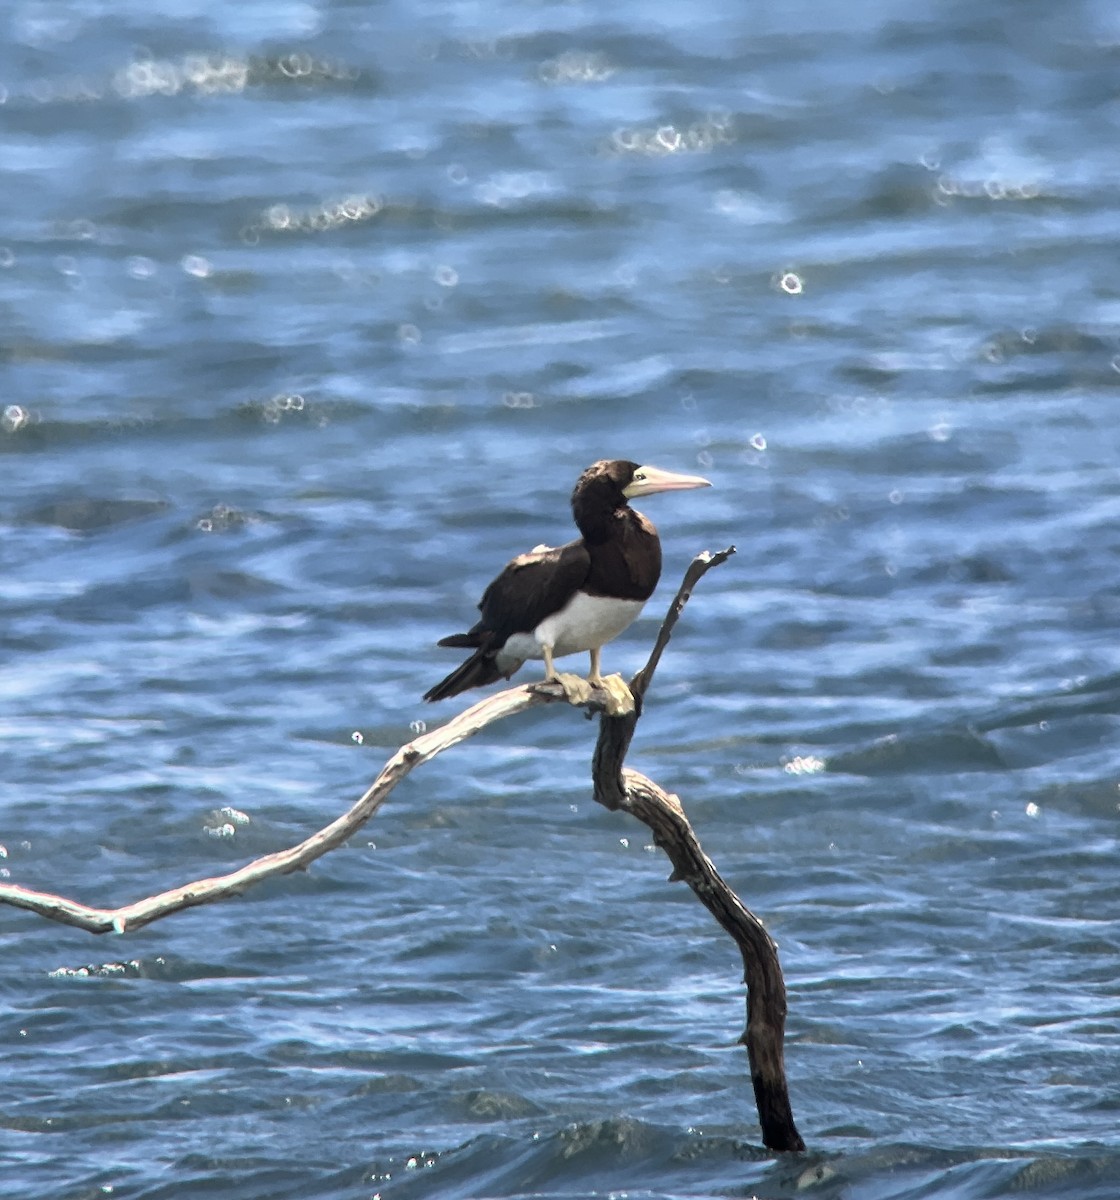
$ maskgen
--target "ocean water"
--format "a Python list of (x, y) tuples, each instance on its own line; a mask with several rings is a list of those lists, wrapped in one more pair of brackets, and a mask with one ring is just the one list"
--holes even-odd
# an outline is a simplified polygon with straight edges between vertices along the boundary
[(469, 623), (481, 588), (514, 552), (571, 536), (567, 493), (588, 462), (618, 456), (709, 476), (714, 488), (642, 502), (662, 533), (667, 570), (646, 616), (604, 653), (607, 670), (640, 667), (679, 576), (698, 550), (739, 547), (698, 586), (651, 690), (629, 761), (680, 796), (710, 857), (778, 939), (790, 997), (786, 1064), (805, 1155), (763, 1151), (743, 1051), (739, 956), (633, 821), (590, 800), (592, 724), (554, 706), (496, 726), (413, 773), (361, 834), (305, 872), (121, 936), (97, 937), (2, 906), (0, 1192), (14, 1200), (500, 1197), (1100, 1198), (1120, 1196), (1120, 268), (1120, 10), (1103, 0), (821, 4), (427, 3), (12, 0), (0, 18), (0, 868), (3, 880), (112, 906), (224, 871), (299, 841), (347, 809), (399, 745), (462, 708), (419, 699), (458, 660), (434, 642)]

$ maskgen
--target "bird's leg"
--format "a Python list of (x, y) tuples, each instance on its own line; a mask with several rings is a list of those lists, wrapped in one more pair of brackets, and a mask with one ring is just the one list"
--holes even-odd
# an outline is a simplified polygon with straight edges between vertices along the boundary
[(545, 666), (545, 682), (559, 683), (569, 704), (581, 707), (591, 699), (593, 690), (601, 689), (607, 692), (606, 711), (613, 716), (620, 716), (634, 711), (634, 699), (624, 680), (618, 674), (602, 678), (600, 663), (601, 648), (590, 649), (591, 665), (589, 677), (586, 681), (574, 673), (558, 673), (554, 664), (552, 647), (542, 645), (541, 650)]
[(587, 682), (575, 674), (558, 672), (555, 667), (553, 657), (553, 647), (542, 644), (541, 651), (545, 666), (545, 682), (554, 682), (560, 685), (568, 702), (578, 706), (587, 702), (591, 695), (591, 688)]
[(604, 690), (607, 694), (606, 712), (612, 716), (622, 716), (634, 711), (635, 704), (633, 696), (628, 686), (619, 674), (603, 677), (601, 673), (601, 647), (590, 650), (591, 667), (588, 682), (592, 687)]
[(620, 675), (616, 674), (604, 678), (601, 673), (601, 646), (589, 651), (591, 663), (588, 682), (592, 687), (606, 691), (608, 698), (606, 705), (606, 712), (612, 716), (621, 716), (634, 711), (634, 698), (627, 685)]

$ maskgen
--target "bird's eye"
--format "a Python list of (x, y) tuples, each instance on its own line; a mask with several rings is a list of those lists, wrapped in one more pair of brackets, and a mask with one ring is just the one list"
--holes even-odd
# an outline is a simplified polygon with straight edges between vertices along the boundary
[(634, 474), (633, 478), (635, 482), (643, 481), (646, 477), (644, 471), (639, 471)]

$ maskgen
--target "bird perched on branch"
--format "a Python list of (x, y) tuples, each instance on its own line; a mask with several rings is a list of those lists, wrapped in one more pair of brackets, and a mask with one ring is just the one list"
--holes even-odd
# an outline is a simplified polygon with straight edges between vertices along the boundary
[[(587, 700), (587, 687), (609, 687), (600, 672), (601, 646), (621, 634), (637, 617), (659, 582), (662, 551), (656, 529), (642, 514), (629, 507), (629, 499), (656, 493), (712, 486), (706, 478), (670, 472), (624, 460), (600, 460), (582, 472), (571, 496), (572, 515), (582, 537), (556, 549), (541, 545), (513, 559), (487, 587), (480, 602), (481, 617), (469, 631), (440, 639), (438, 646), (472, 649), (471, 656), (423, 697), (432, 702), (512, 676), (527, 659), (544, 659), (546, 681), (560, 682), (570, 700)], [(556, 673), (553, 659), (581, 651), (591, 653), (588, 681)]]

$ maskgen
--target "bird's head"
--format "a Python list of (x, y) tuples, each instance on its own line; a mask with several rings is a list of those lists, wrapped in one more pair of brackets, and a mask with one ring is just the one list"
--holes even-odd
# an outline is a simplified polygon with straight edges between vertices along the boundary
[(629, 499), (661, 492), (692, 489), (711, 486), (710, 481), (701, 477), (676, 473), (626, 460), (600, 460), (585, 470), (577, 482), (572, 499), (574, 505), (580, 500), (612, 509), (623, 507)]
[(712, 486), (709, 480), (702, 477), (671, 472), (648, 465), (643, 465), (622, 461), (609, 462), (608, 467), (622, 469), (622, 476), (625, 481), (621, 489), (623, 496), (627, 499), (668, 491), (687, 490)]
[(577, 525), (587, 534), (590, 524), (600, 522), (612, 513), (625, 507), (630, 499), (660, 492), (692, 489), (711, 486), (710, 482), (702, 477), (675, 473), (625, 460), (601, 460), (586, 469), (581, 475), (572, 494), (572, 506)]

